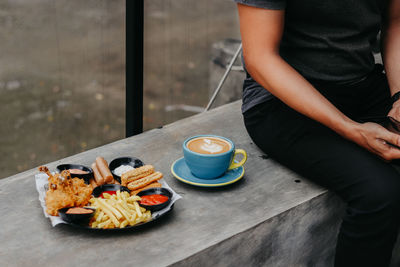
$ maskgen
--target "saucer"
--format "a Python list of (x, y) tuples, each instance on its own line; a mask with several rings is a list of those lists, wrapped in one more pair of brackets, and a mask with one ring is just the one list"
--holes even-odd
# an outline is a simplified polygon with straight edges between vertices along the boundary
[(205, 187), (218, 187), (228, 185), (236, 182), (242, 178), (244, 174), (244, 167), (242, 166), (232, 170), (228, 171), (223, 175), (217, 178), (213, 179), (202, 179), (198, 178), (192, 174), (185, 161), (183, 157), (174, 162), (171, 167), (171, 172), (176, 178), (182, 182), (196, 186)]

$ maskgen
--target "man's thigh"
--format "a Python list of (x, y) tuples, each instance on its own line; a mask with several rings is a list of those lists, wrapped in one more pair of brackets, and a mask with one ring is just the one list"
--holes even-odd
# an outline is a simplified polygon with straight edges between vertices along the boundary
[(372, 190), (383, 191), (378, 193), (384, 194), (392, 186), (400, 186), (400, 175), (391, 165), (354, 143), (343, 138), (328, 128), (296, 112), (277, 100), (266, 105), (258, 111), (252, 110), (249, 114), (245, 114), (245, 123), (250, 135), (256, 144), (266, 153), (279, 162), (309, 179), (337, 193), (348, 203), (358, 196), (360, 192), (368, 192)]

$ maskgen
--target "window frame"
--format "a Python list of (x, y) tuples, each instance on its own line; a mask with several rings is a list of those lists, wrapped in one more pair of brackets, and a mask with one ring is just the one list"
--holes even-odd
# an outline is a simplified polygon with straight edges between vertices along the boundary
[(144, 0), (126, 0), (126, 13), (125, 17), (126, 27), (126, 65), (125, 69), (126, 91), (126, 126), (125, 128), (126, 138), (143, 132), (143, 61), (144, 25)]

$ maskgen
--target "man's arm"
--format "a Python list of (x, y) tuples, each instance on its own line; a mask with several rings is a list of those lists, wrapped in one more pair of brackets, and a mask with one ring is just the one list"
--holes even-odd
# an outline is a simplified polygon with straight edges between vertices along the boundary
[[(382, 30), (382, 56), (389, 85), (392, 97), (396, 93), (400, 91), (400, 0), (391, 0), (388, 5), (387, 12), (385, 17), (384, 26)], [(396, 119), (396, 120), (400, 120), (400, 99), (394, 103), (392, 108), (388, 114), (390, 116)]]
[(321, 123), (335, 131), (339, 134), (387, 160), (400, 158), (400, 151), (389, 146), (385, 142), (400, 146), (400, 136), (389, 131), (377, 124), (371, 123), (360, 124), (351, 120), (341, 112), (312, 86), (312, 85), (293, 68), (280, 57), (279, 52), (279, 48), (284, 26), (284, 10), (271, 10), (259, 8), (238, 4), (239, 17), (240, 21), (240, 29), (242, 38), (244, 59), (247, 69), (253, 78), (261, 85), (289, 106), (299, 112)]
[(391, 0), (388, 5), (387, 12), (384, 23), (384, 26), (382, 30), (382, 56), (391, 92), (391, 96), (392, 95), (400, 91), (400, 0)]

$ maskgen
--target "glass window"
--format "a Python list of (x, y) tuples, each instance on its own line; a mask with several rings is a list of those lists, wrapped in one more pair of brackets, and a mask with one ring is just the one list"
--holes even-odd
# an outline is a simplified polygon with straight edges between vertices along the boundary
[(0, 38), (1, 42), (0, 65), (0, 119), (2, 123), (0, 130), (0, 178), (20, 172), (38, 165), (71, 155), (125, 137), (125, 0), (59, 0), (55, 1), (45, 0), (20, 0), (6, 1), (0, 0)]
[(210, 98), (210, 91), (216, 87), (215, 80), (221, 78), (223, 71), (214, 77), (215, 63), (216, 44), (228, 39), (240, 40), (240, 36), (236, 5), (233, 0), (150, 0), (145, 2), (144, 57), (144, 129), (155, 128), (202, 111)]

